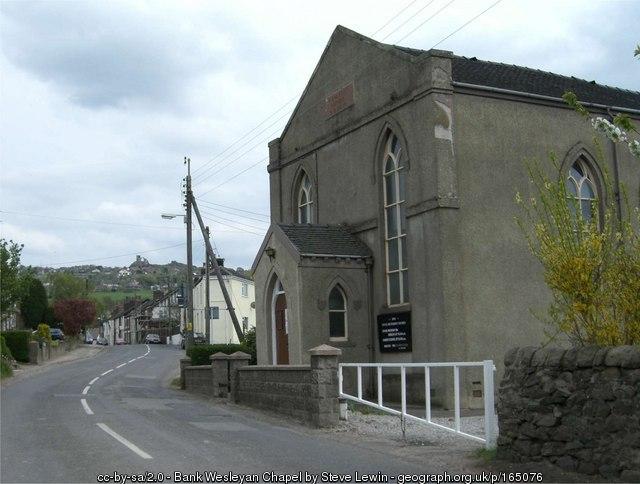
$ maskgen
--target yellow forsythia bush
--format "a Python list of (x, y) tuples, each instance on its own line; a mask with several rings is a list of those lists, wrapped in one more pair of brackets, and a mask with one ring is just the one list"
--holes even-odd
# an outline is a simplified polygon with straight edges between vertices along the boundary
[[(606, 345), (640, 344), (640, 237), (638, 233), (640, 214), (638, 207), (625, 207), (626, 219), (619, 215), (612, 195), (607, 201), (594, 203), (592, 209), (593, 217), (588, 220), (583, 217), (577, 201), (565, 189), (565, 176), (552, 155), (551, 162), (559, 174), (558, 180), (551, 180), (539, 163), (528, 163), (529, 176), (533, 184), (535, 196), (526, 201), (516, 193), (516, 201), (522, 208), (523, 216), (516, 219), (527, 239), (531, 251), (542, 264), (545, 280), (552, 293), (552, 300), (545, 319), (549, 338), (564, 334), (575, 347), (591, 344)], [(614, 193), (609, 183), (605, 180), (608, 193)]]

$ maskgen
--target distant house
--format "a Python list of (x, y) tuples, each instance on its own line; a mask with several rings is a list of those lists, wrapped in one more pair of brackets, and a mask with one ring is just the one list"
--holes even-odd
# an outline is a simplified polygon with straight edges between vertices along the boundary
[[(254, 327), (256, 323), (255, 310), (255, 290), (253, 281), (246, 273), (221, 266), (224, 281), (234, 306), (238, 321), (243, 332)], [(211, 271), (209, 283), (210, 290), (209, 304), (211, 313), (210, 324), (210, 334), (209, 343), (216, 344), (238, 343), (237, 335), (220, 286), (215, 274)], [(201, 277), (196, 280), (193, 293), (194, 305), (194, 332), (206, 334), (206, 277)]]

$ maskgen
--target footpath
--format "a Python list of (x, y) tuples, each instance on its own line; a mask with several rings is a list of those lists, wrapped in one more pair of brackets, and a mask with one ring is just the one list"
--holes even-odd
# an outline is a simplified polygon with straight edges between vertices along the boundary
[(18, 363), (18, 367), (13, 369), (13, 376), (1, 380), (0, 385), (3, 389), (16, 382), (37, 374), (47, 371), (56, 365), (87, 358), (91, 358), (95, 356), (106, 349), (105, 347), (92, 345), (77, 346), (78, 347), (55, 359), (45, 361), (37, 365), (33, 364)]

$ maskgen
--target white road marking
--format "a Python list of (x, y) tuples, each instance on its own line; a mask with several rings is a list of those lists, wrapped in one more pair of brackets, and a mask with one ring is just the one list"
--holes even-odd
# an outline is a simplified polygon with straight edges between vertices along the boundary
[(127, 362), (130, 363), (134, 362), (137, 358), (134, 358), (130, 360)]
[(101, 374), (100, 376), (104, 376), (114, 371), (114, 369), (110, 369), (106, 371)]
[(148, 454), (132, 443), (109, 428), (106, 424), (102, 423), (95, 424), (108, 434), (120, 442), (134, 452), (144, 459), (152, 459), (152, 456)]
[(116, 369), (118, 369), (126, 365), (127, 364), (126, 362), (121, 364), (117, 366), (116, 365)]
[(90, 385), (87, 386), (83, 389), (82, 394), (86, 395), (90, 389)]
[(88, 415), (93, 415), (94, 413), (88, 405), (85, 399), (81, 399), (81, 403), (85, 411)]
[(89, 384), (90, 385), (94, 384), (100, 377), (99, 376), (95, 378), (90, 381)]

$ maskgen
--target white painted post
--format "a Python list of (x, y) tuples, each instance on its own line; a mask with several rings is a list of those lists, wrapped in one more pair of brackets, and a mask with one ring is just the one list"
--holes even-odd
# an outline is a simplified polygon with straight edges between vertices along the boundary
[(401, 412), (403, 419), (406, 414), (406, 370), (405, 366), (401, 366)]
[(427, 366), (425, 366), (425, 415), (427, 422), (431, 422), (431, 399), (430, 392), (431, 394), (430, 387), (430, 368)]
[(460, 432), (460, 404), (459, 381), (459, 367), (456, 365), (453, 366), (454, 376), (454, 400), (455, 422), (455, 428), (456, 432)]
[(343, 393), (343, 370), (342, 365), (339, 365), (338, 372), (339, 393), (340, 397)]
[(494, 365), (492, 360), (483, 360), (483, 368), (484, 390), (483, 388), (484, 404), (485, 444), (485, 448), (490, 449), (495, 448), (496, 444), (496, 437), (494, 417)]
[(361, 366), (357, 366), (357, 383), (358, 399), (362, 400), (362, 368)]
[(382, 378), (382, 367), (378, 365), (377, 370), (377, 385), (378, 401), (378, 405), (381, 406), (383, 405), (383, 399)]

